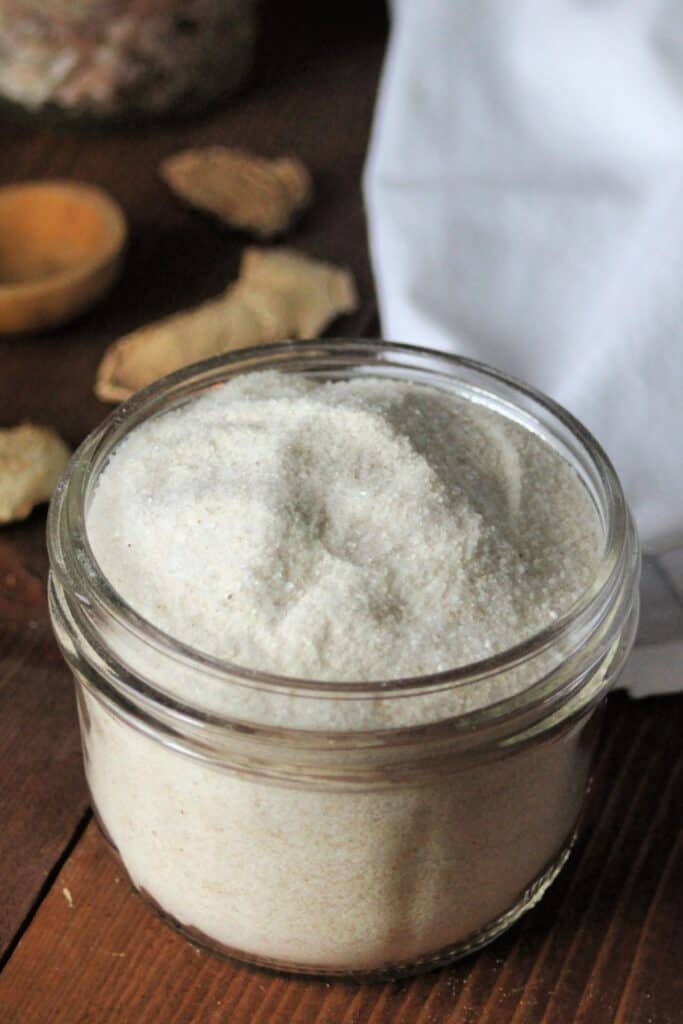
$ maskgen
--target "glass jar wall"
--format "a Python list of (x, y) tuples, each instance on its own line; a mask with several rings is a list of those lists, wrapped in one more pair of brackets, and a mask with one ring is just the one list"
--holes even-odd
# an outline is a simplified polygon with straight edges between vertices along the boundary
[[(590, 772), (600, 705), (632, 645), (637, 616), (638, 544), (615, 472), (595, 442), (567, 413), (524, 386), (475, 363), (406, 346), (359, 342), (317, 342), (247, 350), (181, 371), (146, 390), (115, 412), (78, 450), (54, 498), (49, 523), (51, 610), (57, 637), (76, 679), (87, 776), (98, 818), (137, 889), (192, 936), (233, 956), (293, 971), (336, 973), (412, 971), (436, 966), (492, 940), (539, 898), (563, 865), (571, 847)], [(90, 552), (85, 524), (90, 497), (110, 453), (136, 425), (181, 404), (237, 373), (268, 368), (332, 379), (372, 374), (426, 383), (487, 404), (533, 429), (572, 464), (591, 496), (604, 532), (604, 549), (594, 583), (569, 612), (537, 636), (491, 659), (438, 675), (362, 683), (318, 683), (255, 672), (202, 655), (143, 621), (111, 588)], [(334, 728), (335, 706), (366, 708), (379, 700), (391, 708), (392, 727), (375, 728), (369, 715), (358, 714), (358, 727)], [(507, 697), (492, 704), (481, 699), (498, 681)]]

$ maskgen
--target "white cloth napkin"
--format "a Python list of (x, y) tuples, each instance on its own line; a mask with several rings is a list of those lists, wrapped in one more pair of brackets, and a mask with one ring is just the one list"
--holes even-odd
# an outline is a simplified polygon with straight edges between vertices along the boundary
[(392, 33), (381, 84), (364, 185), (383, 336), (473, 356), (529, 381), (565, 405), (593, 431), (616, 464), (647, 552), (639, 646), (624, 679), (637, 695), (683, 688), (683, 4), (668, 0), (392, 0)]

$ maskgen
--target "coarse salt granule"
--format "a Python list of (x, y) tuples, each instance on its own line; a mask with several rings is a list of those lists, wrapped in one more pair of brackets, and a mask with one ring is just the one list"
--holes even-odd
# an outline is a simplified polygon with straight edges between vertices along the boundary
[(251, 726), (221, 733), (219, 753), (213, 754), (214, 730), (196, 750), (129, 720), (84, 678), (78, 679), (87, 775), (97, 812), (136, 886), (182, 925), (222, 948), (282, 966), (323, 971), (378, 970), (397, 963), (433, 964), (497, 933), (537, 899), (566, 857), (588, 777), (592, 739), (581, 718), (471, 759), (447, 749), (433, 769), (420, 770), (419, 743), (409, 764), (384, 772), (383, 744), (370, 746), (360, 762), (335, 746), (335, 778), (288, 763), (276, 743), (261, 774), (263, 734), (254, 771), (235, 758), (236, 735), (248, 745), (261, 726), (352, 732), (378, 728), (380, 738), (495, 702), (526, 687), (563, 660), (564, 651), (546, 652), (527, 674), (523, 665), (466, 686), (413, 687), (409, 699), (372, 686), (370, 699), (337, 699), (329, 680), (378, 680), (428, 673), (479, 660), (527, 637), (567, 610), (593, 579), (602, 542), (597, 513), (573, 469), (539, 436), (483, 405), (426, 387), (369, 377), (331, 383), (267, 372), (242, 376), (134, 429), (114, 452), (102, 472), (86, 519), (90, 541), (104, 573), (133, 608), (169, 634), (203, 651), (255, 669), (320, 679), (314, 699), (299, 698), (303, 687), (231, 685), (238, 673), (195, 673), (114, 631), (105, 641), (120, 646), (127, 669), (199, 709), (198, 733), (209, 711)]
[(541, 438), (491, 408), (427, 387), (377, 377), (325, 383), (293, 375), (266, 372), (243, 375), (172, 412), (144, 422), (122, 442), (101, 474), (88, 515), (88, 535), (101, 568), (126, 601), (153, 624), (197, 649), (253, 669), (321, 680), (381, 680), (442, 671), (490, 656), (532, 635), (567, 610), (594, 578), (601, 543), (597, 514), (574, 470)]

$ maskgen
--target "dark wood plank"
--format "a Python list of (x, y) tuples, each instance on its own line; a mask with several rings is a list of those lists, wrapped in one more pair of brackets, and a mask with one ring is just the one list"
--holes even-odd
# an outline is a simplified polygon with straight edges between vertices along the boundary
[(335, 323), (334, 332), (347, 336), (363, 332), (374, 313), (375, 306), (366, 241), (360, 182), (385, 35), (376, 20), (333, 44), (325, 34), (334, 30), (319, 17), (314, 22), (322, 36), (308, 39), (309, 52), (299, 38), (295, 49), (274, 37), (279, 25), (273, 25), (252, 89), (223, 108), (200, 119), (118, 131), (69, 133), (30, 131), (0, 124), (0, 145), (10, 153), (1, 163), (0, 184), (17, 178), (70, 175), (108, 187), (128, 212), (132, 238), (122, 279), (104, 303), (69, 327), (38, 336), (0, 341), (0, 423), (10, 424), (18, 417), (42, 419), (57, 425), (74, 445), (110, 411), (91, 394), (95, 368), (106, 345), (124, 331), (220, 292), (234, 276), (246, 239), (180, 204), (160, 181), (156, 170), (162, 157), (182, 147), (216, 143), (243, 146), (268, 155), (294, 151), (310, 166), (316, 182), (316, 201), (286, 241), (316, 255), (350, 266), (357, 278), (361, 300), (360, 311)]
[[(44, 540), (44, 513), (38, 512), (29, 522), (3, 528), (0, 537), (0, 763), (4, 782), (0, 790), (0, 813), (4, 827), (0, 833), (0, 878), (2, 882), (0, 906), (0, 963), (87, 808), (71, 679), (56, 649), (48, 622), (45, 589), (47, 562)], [(35, 134), (3, 127), (0, 132), (2, 181), (45, 175), (56, 176), (67, 174), (76, 153), (74, 140), (45, 133)], [(29, 339), (3, 344), (0, 354), (0, 423), (13, 423), (31, 414), (20, 396), (30, 390), (40, 356)], [(38, 385), (33, 396), (37, 404), (45, 400), (47, 389)]]
[[(0, 426), (31, 418), (52, 424), (75, 446), (110, 410), (91, 394), (94, 372), (105, 345), (122, 332), (222, 290), (233, 275), (246, 240), (181, 206), (156, 177), (160, 157), (181, 147), (216, 142), (249, 147), (266, 154), (294, 151), (309, 163), (316, 179), (317, 201), (288, 241), (314, 254), (351, 266), (358, 280), (362, 308), (334, 326), (340, 334), (362, 333), (371, 322), (375, 309), (364, 230), (360, 180), (385, 34), (381, 7), (370, 5), (370, 17), (332, 16), (309, 3), (264, 5), (264, 36), (250, 89), (236, 100), (200, 119), (106, 132), (43, 130), (12, 124), (0, 124), (0, 183), (26, 178), (72, 176), (108, 187), (124, 205), (130, 219), (131, 241), (123, 277), (104, 304), (72, 325), (44, 335), (0, 340)], [(42, 509), (26, 523), (3, 529), (0, 535), (0, 763), (4, 769), (0, 805), (3, 827), (0, 837), (0, 957), (25, 918), (50, 871), (78, 827), (86, 806), (71, 685), (51, 637), (44, 594), (47, 570)]]
[(0, 790), (0, 894), (0, 960), (77, 825), (87, 809), (88, 801), (82, 774), (80, 744), (77, 730), (71, 678), (59, 655), (47, 622), (43, 560), (38, 558), (39, 570), (33, 570), (30, 558), (23, 559), (4, 537), (0, 541), (0, 763), (3, 772)]
[[(683, 1018), (682, 930), (683, 864), (681, 841), (683, 698), (632, 703), (620, 695), (613, 696), (585, 827), (568, 868), (538, 908), (489, 949), (444, 971), (399, 983), (363, 984), (287, 978), (220, 960), (176, 935), (132, 892), (94, 826), (81, 833), (87, 813), (71, 684), (51, 638), (45, 602), (44, 512), (37, 512), (30, 520), (0, 533), (0, 815), (0, 953), (12, 952), (0, 977), (0, 1021), (80, 1024), (110, 1022), (305, 1024), (384, 1024), (542, 1024), (675, 1024)], [(267, 154), (293, 150), (311, 165), (318, 187), (317, 203), (291, 237), (291, 243), (354, 268), (362, 297), (360, 313), (339, 323), (338, 334), (376, 330), (359, 181), (384, 37), (381, 13), (371, 5), (353, 0), (340, 12), (302, 0), (293, 4), (265, 4), (264, 35), (251, 89), (228, 106), (192, 121), (124, 131), (78, 133), (0, 125), (0, 181), (47, 176), (74, 176), (110, 187), (128, 210), (133, 236), (123, 279), (101, 307), (64, 331), (0, 342), (0, 424), (30, 417), (55, 424), (74, 445), (109, 411), (91, 395), (93, 372), (105, 345), (123, 330), (216, 293), (234, 273), (244, 241), (178, 205), (156, 179), (159, 158), (181, 146), (218, 142), (249, 146)]]
[(577, 1020), (594, 1024), (677, 1024), (680, 1019), (680, 903), (683, 892), (680, 809), (683, 798), (683, 761), (680, 738), (683, 722), (683, 698), (635, 703), (618, 694), (610, 700), (604, 738), (582, 834), (566, 870), (538, 907), (492, 946), (452, 967), (410, 980), (367, 983), (285, 977), (220, 959), (190, 943), (167, 926), (130, 888), (95, 826), (91, 825), (64, 867), (0, 978), (0, 1019), (10, 1024), (84, 1024), (88, 1022), (158, 1022), (165, 1024), (351, 1024), (568, 1024)]

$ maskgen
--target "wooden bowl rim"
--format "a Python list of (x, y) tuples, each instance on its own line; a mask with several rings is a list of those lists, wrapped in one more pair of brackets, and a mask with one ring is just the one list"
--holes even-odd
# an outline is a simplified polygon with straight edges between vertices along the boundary
[(127, 222), (123, 209), (110, 193), (98, 185), (67, 179), (56, 178), (14, 183), (0, 187), (0, 203), (6, 196), (16, 193), (37, 192), (56, 189), (72, 195), (91, 205), (104, 222), (107, 229), (107, 242), (91, 259), (76, 263), (67, 268), (36, 279), (17, 282), (0, 282), (0, 300), (9, 298), (13, 294), (28, 296), (31, 292), (43, 294), (62, 290), (98, 272), (118, 257), (122, 251), (128, 236)]

